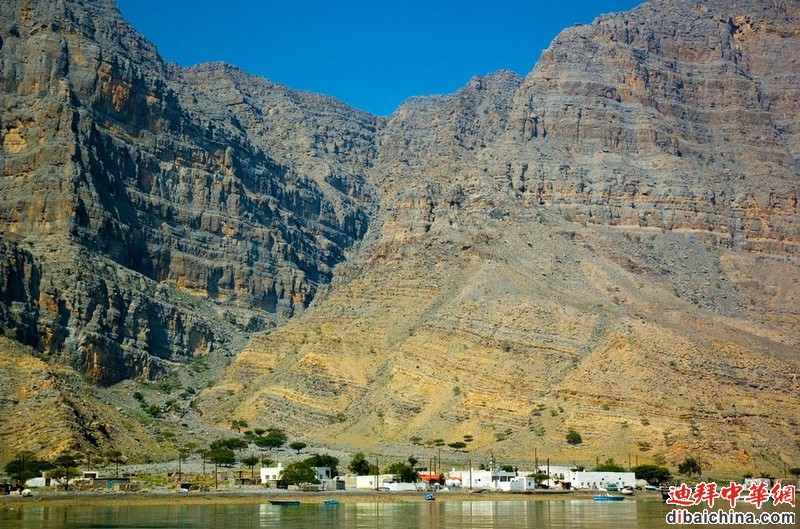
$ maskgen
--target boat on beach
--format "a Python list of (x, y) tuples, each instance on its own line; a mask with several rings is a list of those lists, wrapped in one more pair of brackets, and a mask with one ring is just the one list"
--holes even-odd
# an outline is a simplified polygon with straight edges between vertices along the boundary
[(424, 495), (424, 499), (427, 500), (435, 500), (435, 498), (434, 494), (430, 493), (425, 493)]

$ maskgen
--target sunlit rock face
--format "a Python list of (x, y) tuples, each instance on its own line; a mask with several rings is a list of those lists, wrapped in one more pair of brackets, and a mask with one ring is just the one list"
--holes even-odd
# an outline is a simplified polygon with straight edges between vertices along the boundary
[[(0, 185), (4, 278), (10, 285), (3, 298), (2, 324), (18, 339), (89, 373), (95, 380), (105, 383), (133, 376), (162, 376), (169, 364), (228, 347), (238, 336), (279, 323), (308, 305), (320, 286), (330, 281), (333, 267), (368, 228), (365, 185), (358, 171), (367, 163), (368, 154), (352, 161), (350, 170), (310, 175), (279, 162), (243, 128), (226, 105), (207, 98), (189, 83), (196, 77), (162, 61), (152, 45), (125, 23), (112, 2), (19, 2), (6, 2), (1, 12), (2, 62), (2, 181)], [(369, 139), (375, 119), (352, 110), (338, 121), (354, 120), (353, 133)], [(277, 97), (289, 100), (294, 93), (284, 89)]]
[[(402, 446), (411, 438), (473, 439), (470, 448), (524, 457), (533, 446), (565, 461), (590, 462), (598, 452), (622, 462), (632, 453), (667, 464), (695, 454), (721, 468), (776, 468), (797, 452), (800, 291), (798, 189), (800, 178), (800, 46), (797, 2), (661, 0), (563, 31), (525, 78), (506, 71), (475, 78), (455, 94), (409, 99), (389, 118), (377, 118), (324, 96), (297, 92), (221, 63), (183, 69), (163, 62), (151, 45), (122, 20), (112, 2), (45, 1), (7, 1), (0, 10), (2, 177), (0, 181), (0, 322), (7, 336), (34, 347), (47, 360), (70, 365), (104, 385), (128, 378), (159, 378), (197, 356), (235, 357), (219, 381), (196, 398), (204, 422), (223, 427), (234, 417), (345, 447)], [(571, 429), (582, 433), (582, 446), (565, 443)]]

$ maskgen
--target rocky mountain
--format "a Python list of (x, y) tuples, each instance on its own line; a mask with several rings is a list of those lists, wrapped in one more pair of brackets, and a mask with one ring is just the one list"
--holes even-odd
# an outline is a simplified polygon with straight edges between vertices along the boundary
[(163, 62), (154, 47), (124, 22), (113, 2), (5, 2), (2, 11), (2, 118), (3, 146), (0, 215), (3, 230), (0, 321), (10, 336), (86, 373), (98, 383), (109, 384), (131, 377), (159, 378), (169, 372), (171, 363), (226, 350), (232, 353), (244, 334), (276, 325), (306, 306), (320, 286), (330, 282), (333, 267), (368, 228), (367, 204), (349, 189), (363, 189), (363, 179), (351, 172), (330, 177), (337, 187), (275, 158), (223, 103), (191, 87), (197, 74)]
[[(470, 449), (524, 459), (533, 447), (555, 459), (589, 464), (598, 456), (671, 463), (693, 454), (714, 468), (768, 471), (798, 464), (800, 337), (798, 184), (800, 180), (799, 2), (653, 0), (635, 9), (563, 31), (525, 79), (507, 71), (476, 78), (456, 94), (409, 99), (388, 119), (371, 116), (324, 96), (294, 91), (221, 63), (184, 69), (163, 62), (153, 47), (124, 22), (112, 2), (18, 0), (1, 7), (3, 177), (0, 190), (0, 324), (11, 338), (34, 348), (43, 361), (75, 367), (100, 384), (180, 376), (189, 384), (201, 379), (192, 363), (236, 359), (174, 422), (225, 429), (232, 418), (286, 429), (295, 437), (345, 449), (407, 450), (410, 438), (458, 440), (471, 435)], [(131, 381), (103, 391), (104, 399), (129, 392)], [(575, 447), (564, 440), (570, 430), (581, 432), (583, 443)]]

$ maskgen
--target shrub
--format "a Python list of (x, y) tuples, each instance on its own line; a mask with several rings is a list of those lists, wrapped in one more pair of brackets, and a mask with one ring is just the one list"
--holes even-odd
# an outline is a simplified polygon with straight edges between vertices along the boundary
[(572, 429), (566, 434), (566, 440), (569, 444), (573, 445), (577, 445), (582, 443), (582, 437), (578, 432)]

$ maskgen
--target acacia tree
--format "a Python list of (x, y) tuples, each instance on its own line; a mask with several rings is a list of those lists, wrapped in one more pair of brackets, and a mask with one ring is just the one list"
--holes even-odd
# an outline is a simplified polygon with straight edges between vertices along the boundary
[(259, 463), (259, 458), (252, 455), (241, 459), (241, 463), (246, 466), (250, 468), (251, 472), (251, 479), (255, 478), (254, 477), (254, 466)]
[(119, 464), (123, 463), (127, 460), (120, 451), (112, 449), (105, 452), (104, 457), (111, 463), (115, 463), (115, 477), (119, 477)]
[(289, 444), (289, 448), (296, 450), (297, 454), (299, 454), (301, 450), (307, 447), (307, 443), (300, 441), (296, 441)]
[(266, 435), (259, 435), (255, 437), (253, 442), (259, 447), (269, 449), (282, 447), (287, 442), (288, 438), (284, 431), (276, 428), (271, 428), (266, 431)]
[(54, 468), (50, 474), (58, 483), (64, 485), (66, 491), (69, 491), (69, 484), (71, 479), (76, 477), (81, 474), (77, 469), (77, 462), (74, 456), (70, 454), (62, 454), (53, 461)]
[(206, 454), (206, 458), (215, 465), (214, 473), (215, 475), (215, 488), (218, 488), (218, 465), (229, 466), (233, 466), (236, 461), (235, 453), (230, 449), (222, 447), (218, 447), (210, 450)]
[(184, 445), (178, 448), (178, 460), (179, 464), (178, 472), (178, 476), (179, 483), (182, 479), (182, 464), (183, 460), (187, 458), (191, 453), (193, 447)]

